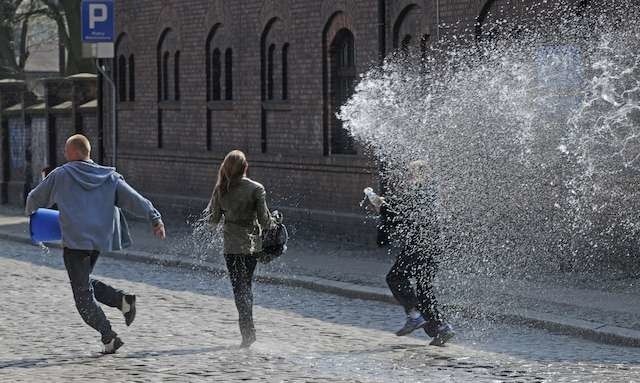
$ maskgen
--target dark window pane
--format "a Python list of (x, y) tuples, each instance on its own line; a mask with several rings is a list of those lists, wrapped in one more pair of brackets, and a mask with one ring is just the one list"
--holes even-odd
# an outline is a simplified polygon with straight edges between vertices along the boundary
[(340, 108), (353, 94), (356, 77), (354, 41), (353, 35), (350, 31), (343, 29), (337, 34), (331, 47), (331, 102), (333, 111), (331, 121), (331, 152), (337, 154), (355, 154), (354, 141), (352, 137), (343, 127), (343, 122), (334, 115), (339, 112)]
[(126, 101), (127, 97), (126, 80), (127, 71), (126, 64), (126, 60), (124, 55), (120, 55), (118, 59), (117, 68), (117, 75), (118, 97), (118, 101)]
[(221, 100), (221, 54), (219, 49), (214, 49), (212, 56), (212, 70), (211, 68), (212, 76), (212, 100)]
[(273, 100), (274, 86), (274, 63), (275, 45), (273, 44), (269, 46), (268, 57), (268, 63), (267, 72), (268, 70), (267, 79), (267, 96), (268, 100)]
[(233, 100), (233, 56), (232, 49), (228, 48), (225, 53), (225, 100)]
[(289, 45), (288, 43), (283, 46), (282, 55), (282, 100), (288, 100), (288, 57)]
[(180, 51), (175, 52), (174, 69), (174, 99), (176, 100), (180, 100)]
[(412, 40), (412, 36), (410, 35), (406, 35), (401, 42), (401, 48), (404, 53), (408, 53)]
[(169, 60), (170, 56), (169, 52), (165, 52), (163, 56), (162, 69), (162, 100), (168, 100), (169, 98), (168, 94), (169, 92)]
[(129, 101), (135, 101), (135, 61), (134, 56), (133, 54), (129, 56)]

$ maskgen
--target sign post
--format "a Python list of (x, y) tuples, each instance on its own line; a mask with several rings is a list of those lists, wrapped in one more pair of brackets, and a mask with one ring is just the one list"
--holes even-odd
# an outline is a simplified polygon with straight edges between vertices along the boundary
[[(116, 101), (117, 93), (116, 86), (113, 76), (115, 69), (114, 45), (115, 29), (115, 15), (114, 0), (82, 0), (81, 5), (81, 16), (83, 51), (83, 57), (96, 58), (96, 66), (98, 70), (111, 85), (112, 93), (112, 161), (113, 168), (117, 166), (117, 145), (116, 141), (117, 133), (117, 116)], [(109, 76), (99, 62), (99, 59), (112, 59), (112, 76)]]

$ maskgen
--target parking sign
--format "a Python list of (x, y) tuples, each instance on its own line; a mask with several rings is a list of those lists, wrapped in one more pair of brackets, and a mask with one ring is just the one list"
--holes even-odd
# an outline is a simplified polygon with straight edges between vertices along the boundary
[(114, 15), (114, 4), (113, 0), (82, 0), (81, 6), (82, 24), (82, 42), (87, 43), (114, 42)]

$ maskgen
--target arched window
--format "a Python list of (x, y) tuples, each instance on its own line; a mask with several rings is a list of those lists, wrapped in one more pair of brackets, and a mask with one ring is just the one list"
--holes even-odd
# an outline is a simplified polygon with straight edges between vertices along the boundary
[(132, 53), (129, 57), (129, 90), (129, 101), (135, 101), (135, 63), (134, 56)]
[(127, 101), (126, 75), (127, 77), (127, 61), (124, 55), (120, 55), (118, 58), (117, 67), (117, 77), (118, 97), (118, 101)]
[(271, 44), (268, 51), (267, 76), (267, 100), (273, 100), (274, 92), (274, 57), (276, 48), (275, 44)]
[(168, 51), (163, 54), (162, 65), (162, 100), (166, 101), (169, 100), (169, 66), (170, 54)]
[(233, 53), (231, 48), (228, 48), (225, 52), (225, 100), (233, 100)]
[(339, 108), (349, 99), (353, 93), (356, 77), (354, 37), (352, 33), (347, 29), (342, 29), (336, 35), (330, 47), (331, 77), (331, 91), (330, 89), (332, 107), (331, 144), (331, 152), (338, 154), (355, 154), (354, 141), (352, 137), (343, 127), (342, 121), (336, 117), (336, 113), (339, 112)]
[[(532, 4), (523, 0), (512, 1), (502, 0), (487, 0), (480, 12), (476, 21), (476, 39), (479, 41), (485, 41), (489, 43), (502, 39), (502, 38), (515, 39), (521, 38), (521, 34), (525, 33), (533, 20), (530, 15), (536, 13), (545, 8), (544, 2)], [(577, 1), (569, 3), (577, 4)]]
[(121, 33), (118, 37), (115, 44), (115, 59), (113, 71), (113, 75), (117, 90), (116, 98), (118, 102), (134, 101), (134, 97), (131, 92), (131, 88), (134, 86), (133, 79), (131, 74), (134, 69), (133, 63), (130, 58), (129, 60), (131, 48), (129, 38), (126, 33)]
[(157, 48), (158, 72), (158, 101), (180, 100), (180, 53), (178, 41), (175, 32), (170, 29), (166, 29), (162, 34)]
[(211, 61), (212, 63), (211, 69), (212, 77), (212, 82), (211, 86), (212, 90), (212, 100), (221, 100), (221, 54), (219, 49), (215, 49), (213, 52)]
[(280, 101), (288, 98), (288, 80), (287, 76), (288, 66), (288, 44), (286, 43), (288, 34), (287, 28), (283, 20), (277, 17), (272, 17), (265, 25), (261, 35), (260, 46), (260, 85), (262, 106), (261, 111), (261, 152), (266, 153), (269, 148), (268, 142), (272, 134), (281, 134), (276, 130), (271, 133), (271, 128), (288, 124), (282, 108), (274, 108), (276, 100)]
[(285, 43), (282, 49), (282, 100), (288, 100), (288, 60), (289, 44)]
[(174, 66), (174, 99), (176, 100), (180, 100), (180, 51), (176, 51), (175, 53)]

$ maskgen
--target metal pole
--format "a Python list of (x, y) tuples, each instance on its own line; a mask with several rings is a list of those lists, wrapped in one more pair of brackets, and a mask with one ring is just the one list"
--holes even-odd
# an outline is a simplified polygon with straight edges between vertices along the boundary
[(436, 21), (437, 25), (436, 27), (437, 41), (441, 40), (440, 39), (440, 11), (439, 0), (436, 0)]
[[(116, 85), (112, 78), (107, 74), (105, 69), (99, 63), (96, 59), (96, 66), (98, 70), (109, 83), (110, 83), (112, 91), (112, 98), (111, 102), (112, 110), (112, 165), (115, 169), (117, 166), (117, 144), (116, 140), (117, 136), (117, 117), (116, 100), (117, 94)], [(113, 63), (112, 68), (115, 68), (115, 58), (113, 58)]]

